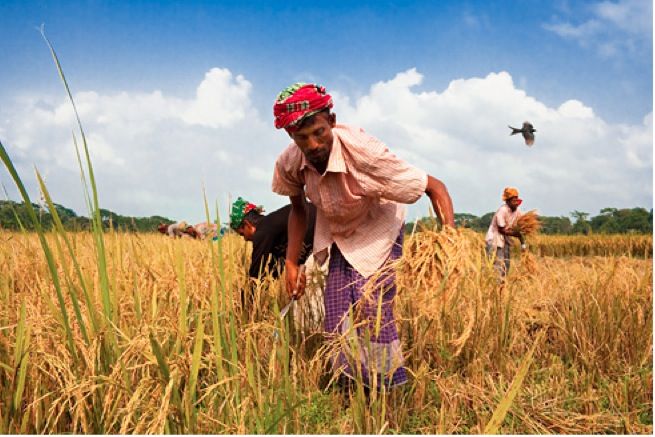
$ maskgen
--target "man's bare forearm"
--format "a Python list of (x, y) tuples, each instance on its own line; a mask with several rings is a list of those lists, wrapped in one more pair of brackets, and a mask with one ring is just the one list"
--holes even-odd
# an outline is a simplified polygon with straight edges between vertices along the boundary
[(444, 183), (432, 176), (428, 175), (428, 182), (426, 192), (431, 201), (433, 208), (443, 225), (455, 226), (454, 219), (454, 212), (452, 200)]

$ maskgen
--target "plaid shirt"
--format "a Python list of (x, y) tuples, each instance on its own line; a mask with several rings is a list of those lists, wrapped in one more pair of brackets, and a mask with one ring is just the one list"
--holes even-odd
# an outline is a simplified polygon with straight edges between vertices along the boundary
[(334, 140), (325, 174), (321, 175), (306, 159), (295, 143), (291, 143), (277, 159), (272, 184), (273, 191), (281, 195), (294, 196), (304, 193), (317, 209), (314, 243), (314, 253), (319, 262), (323, 262), (332, 243), (336, 243), (344, 257), (362, 276), (368, 277), (380, 268), (389, 255), (405, 218), (405, 204), (416, 202), (425, 191), (427, 184), (427, 174), (397, 158), (382, 142), (360, 129), (338, 124), (333, 130)]

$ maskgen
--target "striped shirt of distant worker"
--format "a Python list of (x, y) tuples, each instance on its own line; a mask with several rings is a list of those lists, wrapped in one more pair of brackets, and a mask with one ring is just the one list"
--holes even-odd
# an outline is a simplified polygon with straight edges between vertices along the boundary
[[(454, 226), (452, 202), (445, 185), (440, 181), (395, 156), (381, 141), (358, 128), (336, 123), (332, 99), (323, 86), (297, 83), (280, 92), (274, 106), (275, 128), (285, 128), (292, 141), (277, 159), (272, 184), (273, 192), (290, 197), (292, 207), (289, 222), (289, 243), (286, 260), (286, 289), (292, 295), (298, 274), (298, 261), (302, 236), (306, 227), (305, 218), (308, 198), (317, 208), (313, 255), (322, 264), (330, 247), (330, 262), (324, 299), (325, 309), (325, 330), (331, 338), (349, 331), (349, 308), (358, 305), (369, 322), (374, 321), (378, 312), (378, 296), (382, 293), (381, 330), (366, 334), (364, 328), (357, 329), (361, 343), (368, 334), (375, 357), (385, 357), (384, 363), (370, 363), (365, 355), (359, 358), (365, 386), (373, 386), (372, 378), (377, 378), (379, 388), (383, 383), (389, 387), (405, 383), (407, 378), (391, 303), (395, 294), (395, 275), (388, 271), (371, 284), (375, 291), (371, 299), (360, 299), (369, 278), (387, 263), (401, 257), (406, 204), (414, 203), (425, 193), (429, 196), (435, 211), (444, 225)], [(335, 370), (342, 369), (341, 382), (348, 386), (357, 372), (348, 360), (353, 353), (345, 348), (331, 359)], [(303, 274), (296, 295), (302, 296), (305, 284)]]

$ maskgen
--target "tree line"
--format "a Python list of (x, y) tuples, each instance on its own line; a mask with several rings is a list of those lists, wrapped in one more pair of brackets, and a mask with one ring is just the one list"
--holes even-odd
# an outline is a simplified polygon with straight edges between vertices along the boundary
[[(551, 235), (592, 234), (618, 234), (622, 233), (653, 234), (653, 209), (648, 210), (638, 207), (625, 209), (611, 208), (603, 208), (598, 215), (590, 217), (590, 213), (575, 210), (568, 216), (539, 216), (542, 225), (541, 233)], [(476, 231), (487, 232), (495, 212), (489, 212), (479, 217), (473, 214), (465, 213), (455, 213), (455, 222), (457, 227), (469, 228)], [(415, 228), (419, 230), (424, 226), (430, 227), (435, 221), (430, 217), (425, 217), (418, 220), (418, 225), (413, 222), (406, 223), (405, 231), (409, 233)]]
[[(103, 226), (107, 229), (112, 229), (136, 232), (147, 232), (156, 231), (159, 223), (173, 224), (173, 220), (160, 216), (140, 217), (124, 216), (106, 209), (101, 208), (100, 213)], [(18, 230), (22, 228), (29, 231), (34, 230), (34, 225), (28, 214), (27, 206), (22, 202), (6, 201), (0, 200), (0, 229)], [(89, 217), (79, 216), (71, 209), (55, 203), (54, 207), (65, 229), (73, 231), (89, 230), (91, 226)], [(48, 208), (38, 204), (32, 203), (33, 208), (37, 211), (37, 215), (44, 229), (48, 230), (53, 228), (53, 217)]]
[[(589, 213), (581, 211), (574, 211), (568, 216), (551, 217), (547, 216), (539, 216), (542, 223), (541, 232), (545, 234), (608, 234), (629, 233), (648, 234), (653, 232), (653, 209), (647, 210), (639, 207), (629, 209), (603, 208), (598, 215), (591, 217)], [(160, 216), (140, 217), (124, 216), (105, 209), (100, 209), (103, 225), (108, 228), (140, 232), (155, 232), (159, 223), (174, 223), (171, 219)], [(22, 225), (25, 230), (33, 230), (34, 226), (29, 218), (26, 207), (23, 202), (5, 201), (0, 200), (0, 229), (20, 230)], [(495, 212), (489, 212), (479, 217), (468, 213), (455, 213), (456, 226), (486, 233)], [(65, 229), (77, 231), (90, 229), (89, 217), (79, 216), (71, 209), (58, 204), (54, 205)], [(46, 229), (51, 229), (53, 222), (51, 213), (43, 206), (33, 203), (32, 205), (37, 212), (42, 225)], [(416, 227), (419, 231), (423, 226), (431, 227), (434, 222), (434, 218), (424, 217), (418, 223), (408, 222), (405, 227), (406, 232), (410, 232)]]

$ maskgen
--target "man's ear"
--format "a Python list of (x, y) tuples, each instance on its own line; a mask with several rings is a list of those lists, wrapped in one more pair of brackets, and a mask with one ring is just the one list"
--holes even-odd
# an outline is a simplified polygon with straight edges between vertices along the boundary
[(329, 121), (330, 127), (334, 128), (336, 124), (336, 114), (334, 113), (330, 113), (329, 117)]

